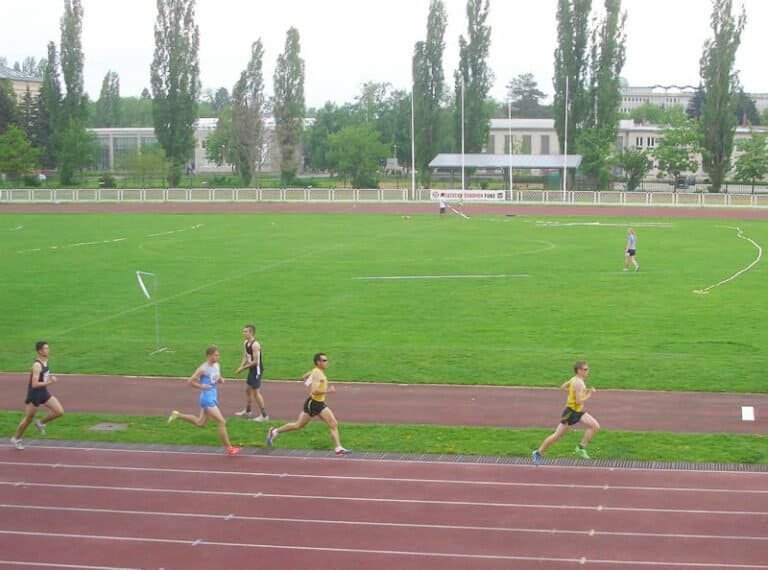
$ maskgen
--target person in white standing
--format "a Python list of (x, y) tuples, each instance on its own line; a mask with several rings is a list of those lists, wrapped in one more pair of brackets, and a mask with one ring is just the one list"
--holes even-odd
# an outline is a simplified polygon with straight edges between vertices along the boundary
[(634, 267), (634, 271), (639, 271), (639, 264), (637, 260), (637, 236), (633, 228), (628, 228), (627, 241), (625, 248), (625, 258), (624, 271), (629, 271), (630, 259)]

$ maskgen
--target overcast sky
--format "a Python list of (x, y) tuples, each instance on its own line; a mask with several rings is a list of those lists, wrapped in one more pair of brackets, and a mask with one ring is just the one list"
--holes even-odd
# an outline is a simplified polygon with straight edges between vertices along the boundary
[[(264, 71), (269, 95), (276, 58), (284, 47), (286, 29), (293, 26), (299, 29), (302, 55), (306, 64), (305, 94), (308, 106), (319, 106), (328, 100), (338, 103), (352, 101), (366, 81), (389, 82), (395, 87), (410, 90), (410, 68), (414, 42), (425, 39), (429, 0), (197, 0), (196, 14), (200, 30), (200, 63), (203, 89), (231, 88), (249, 59), (251, 43), (261, 37), (265, 49)], [(633, 85), (698, 84), (699, 61), (704, 41), (710, 36), (709, 21), (712, 0), (622, 0), (627, 14), (627, 60), (622, 75)], [(84, 14), (83, 37), (86, 91), (96, 100), (108, 69), (119, 73), (122, 96), (136, 96), (150, 84), (149, 72), (154, 46), (155, 0), (83, 0)], [(505, 97), (504, 85), (520, 73), (532, 72), (546, 94), (552, 93), (553, 57), (556, 39), (556, 0), (491, 0), (489, 21), (491, 29), (490, 65), (496, 77), (491, 95), (499, 100)], [(0, 26), (0, 54), (12, 63), (27, 56), (44, 57), (49, 40), (60, 44), (60, 21), (65, 0), (20, 0), (5, 8)], [(768, 0), (734, 0), (734, 6), (745, 6), (748, 20), (736, 61), (746, 91), (768, 92), (768, 76), (766, 72)], [(444, 64), (449, 83), (458, 64), (458, 36), (466, 33), (465, 0), (445, 0), (448, 16)], [(593, 6), (602, 6), (602, 0), (593, 0)]]

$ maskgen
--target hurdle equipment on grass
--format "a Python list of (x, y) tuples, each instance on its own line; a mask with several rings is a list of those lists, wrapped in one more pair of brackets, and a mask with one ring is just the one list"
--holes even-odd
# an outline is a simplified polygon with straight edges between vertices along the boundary
[[(153, 296), (157, 296), (158, 282), (157, 275), (154, 273), (137, 270), (136, 275), (139, 287), (142, 293), (148, 301), (153, 301)], [(148, 354), (153, 355), (169, 350), (167, 347), (162, 347), (160, 341), (160, 328), (159, 305), (155, 300), (154, 304), (155, 308), (155, 350)], [(148, 288), (144, 278), (150, 280), (151, 287)]]

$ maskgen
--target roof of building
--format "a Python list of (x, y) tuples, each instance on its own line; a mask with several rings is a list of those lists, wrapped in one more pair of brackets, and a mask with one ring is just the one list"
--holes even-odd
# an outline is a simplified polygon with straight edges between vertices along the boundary
[(565, 161), (563, 155), (483, 154), (465, 154), (462, 161), (462, 154), (446, 154), (440, 153), (428, 164), (432, 168), (459, 168), (463, 165), (469, 168), (506, 168), (511, 167), (515, 169), (561, 169), (566, 161), (567, 168), (578, 168), (582, 161), (582, 155), (568, 155)]
[(504, 119), (499, 118), (495, 119), (491, 119), (491, 130), (500, 130), (512, 128), (518, 130), (551, 130), (555, 128), (554, 119), (545, 119), (522, 118)]
[(25, 73), (0, 65), (0, 79), (8, 79), (17, 81), (36, 82), (42, 83), (43, 79), (39, 77)]

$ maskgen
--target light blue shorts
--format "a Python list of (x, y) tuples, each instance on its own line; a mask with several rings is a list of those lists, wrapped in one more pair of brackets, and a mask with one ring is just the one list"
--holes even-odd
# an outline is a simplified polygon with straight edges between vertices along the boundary
[(212, 391), (201, 392), (200, 399), (200, 407), (204, 409), (207, 408), (215, 407), (218, 405), (217, 398), (217, 394), (215, 390), (210, 390)]

